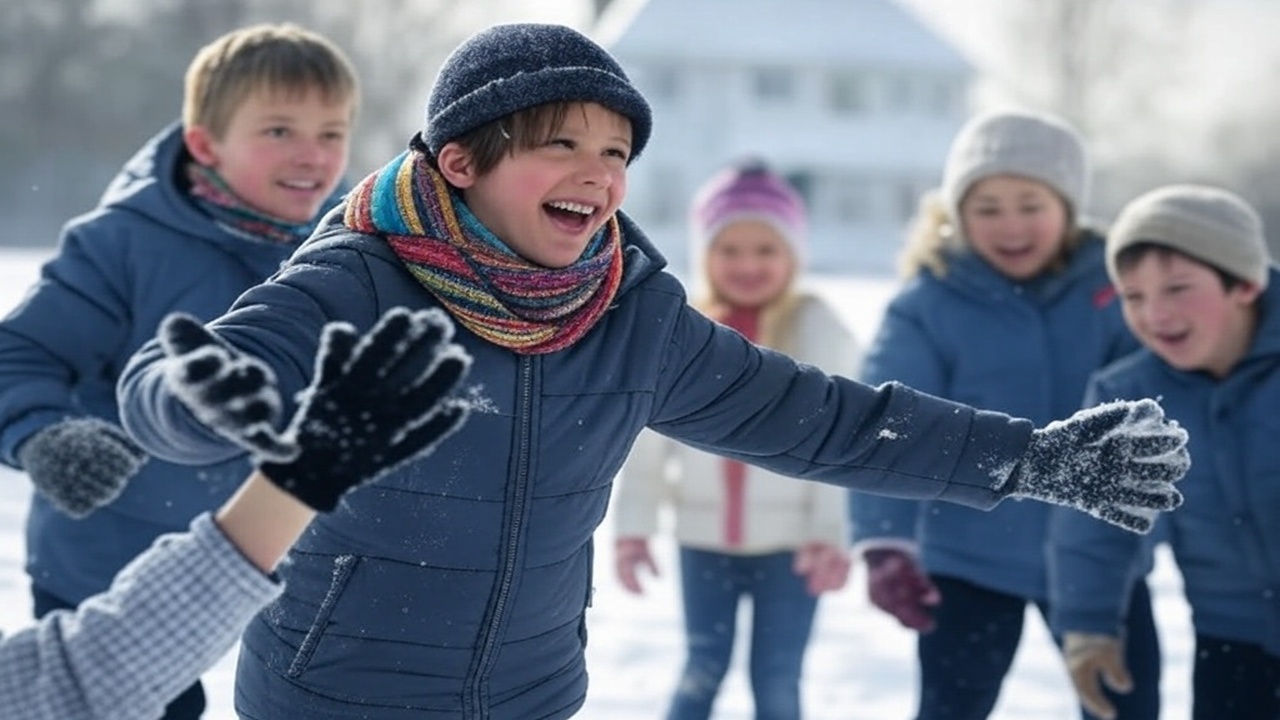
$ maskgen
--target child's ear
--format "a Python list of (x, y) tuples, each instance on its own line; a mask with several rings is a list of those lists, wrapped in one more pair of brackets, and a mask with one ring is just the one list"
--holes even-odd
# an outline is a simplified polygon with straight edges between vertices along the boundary
[(456, 142), (449, 142), (442, 147), (437, 157), (437, 164), (443, 177), (453, 186), (460, 189), (468, 188), (475, 183), (478, 178), (471, 152)]
[(215, 139), (210, 131), (202, 126), (196, 125), (184, 128), (183, 133), (184, 142), (188, 151), (197, 162), (204, 166), (216, 167), (218, 163), (218, 157), (215, 147)]
[(1247, 281), (1242, 281), (1235, 286), (1234, 290), (1234, 294), (1243, 306), (1254, 303), (1263, 293), (1263, 289), (1258, 283)]

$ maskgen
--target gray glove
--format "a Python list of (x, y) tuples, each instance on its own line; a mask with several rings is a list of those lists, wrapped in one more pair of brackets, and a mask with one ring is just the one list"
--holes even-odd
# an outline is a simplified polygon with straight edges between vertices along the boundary
[(1081, 510), (1093, 516), (1137, 533), (1150, 532), (1156, 511), (1175, 509), (1182, 503), (1182, 496), (1172, 483), (1182, 478), (1190, 466), (1186, 431), (1175, 422), (1165, 419), (1163, 409), (1152, 399), (1117, 401), (1086, 409), (1034, 431), (1031, 442), (1002, 488), (1011, 496), (1032, 498)]
[(81, 518), (114, 500), (123, 490), (126, 483), (146, 461), (148, 456), (132, 442), (121, 427), (97, 418), (86, 417), (66, 420), (39, 430), (20, 445), (17, 452), (17, 458), (37, 489), (59, 509), (75, 518)]

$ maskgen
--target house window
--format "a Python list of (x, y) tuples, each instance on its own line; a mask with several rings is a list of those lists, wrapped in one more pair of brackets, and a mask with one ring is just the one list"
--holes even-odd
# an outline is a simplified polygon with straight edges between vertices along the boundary
[(753, 74), (753, 88), (755, 96), (763, 101), (772, 103), (786, 101), (792, 98), (794, 90), (792, 74), (785, 68), (774, 67), (770, 68), (757, 68)]
[(828, 208), (828, 215), (836, 222), (842, 224), (860, 224), (874, 221), (874, 200), (871, 186), (863, 177), (847, 176), (832, 177), (825, 192)]
[(869, 91), (867, 79), (863, 74), (847, 72), (834, 73), (829, 79), (828, 86), (828, 95), (830, 107), (838, 113), (852, 115), (865, 113), (870, 110)]

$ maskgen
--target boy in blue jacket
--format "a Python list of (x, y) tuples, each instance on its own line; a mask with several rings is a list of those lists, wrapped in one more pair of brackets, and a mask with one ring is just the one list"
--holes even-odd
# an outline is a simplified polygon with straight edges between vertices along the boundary
[[(96, 209), (67, 223), (57, 251), (22, 304), (0, 322), (0, 461), (26, 471), (36, 488), (27, 526), (27, 564), (37, 616), (74, 605), (107, 587), (115, 574), (159, 535), (185, 529), (196, 514), (216, 507), (236, 488), (249, 469), (243, 458), (227, 458), (188, 467), (152, 458), (128, 438), (120, 427), (114, 385), (129, 356), (155, 334), (160, 319), (173, 310), (208, 318), (219, 315), (242, 291), (270, 276), (312, 230), (320, 214), (337, 202), (336, 190), (348, 160), (348, 141), (357, 101), (357, 78), (346, 56), (328, 40), (292, 25), (262, 25), (229, 32), (198, 51), (187, 69), (181, 122), (163, 129), (128, 162), (106, 190)], [(199, 718), (205, 702), (199, 683), (176, 701), (167, 718)]]
[[(477, 408), (462, 429), (428, 459), (408, 463), (316, 520), (282, 567), (287, 592), (249, 625), (244, 638), (237, 677), (237, 711), (247, 719), (567, 718), (583, 705), (587, 684), (584, 650), (592, 588), (592, 536), (605, 514), (612, 483), (638, 433), (646, 427), (689, 444), (788, 475), (897, 495), (938, 497), (985, 508), (1013, 495), (1069, 504), (1140, 531), (1150, 524), (1145, 509), (1177, 506), (1176, 480), (1188, 464), (1181, 428), (1167, 424), (1154, 400), (1104, 405), (1037, 430), (1030, 422), (937, 399), (892, 383), (873, 389), (754, 345), (694, 310), (657, 251), (621, 211), (628, 167), (650, 140), (650, 107), (613, 58), (583, 34), (559, 25), (511, 24), (491, 27), (466, 40), (443, 64), (427, 104), (425, 125), (402, 154), (364, 180), (276, 276), (242, 295), (230, 311), (207, 326), (203, 343), (151, 343), (132, 358), (118, 386), (128, 430), (149, 451), (170, 461), (208, 464), (269, 443), (275, 417), (307, 383), (320, 328), (336, 319), (364, 329), (392, 307), (443, 308), (459, 326), (456, 341), (472, 356)], [(244, 395), (243, 402), (209, 406), (181, 380), (193, 364)], [(203, 353), (219, 362), (194, 363)]]
[[(1193, 719), (1274, 720), (1280, 716), (1280, 527), (1274, 517), (1280, 502), (1280, 420), (1280, 290), (1257, 213), (1239, 197), (1214, 187), (1174, 184), (1133, 199), (1120, 213), (1107, 240), (1107, 267), (1120, 295), (1126, 322), (1146, 348), (1097, 372), (1090, 384), (1085, 402), (1158, 396), (1170, 417), (1187, 429), (1196, 462), (1181, 485), (1186, 506), (1159, 519), (1161, 537), (1169, 541), (1181, 572), (1196, 634), (1193, 686)], [(1059, 513), (1050, 530), (1050, 568), (1054, 627), (1064, 635), (1064, 650), (1072, 679), (1084, 704), (1103, 718), (1114, 717), (1114, 708), (1101, 692), (1103, 686), (1126, 688), (1134, 683), (1119, 651), (1127, 631), (1121, 620), (1133, 567), (1150, 566), (1151, 539), (1114, 531), (1077, 513)]]

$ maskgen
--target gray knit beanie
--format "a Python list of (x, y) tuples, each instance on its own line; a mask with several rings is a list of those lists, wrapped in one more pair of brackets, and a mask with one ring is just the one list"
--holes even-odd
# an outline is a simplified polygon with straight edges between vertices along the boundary
[(649, 139), (652, 123), (650, 106), (609, 53), (587, 37), (565, 25), (518, 23), (497, 25), (477, 33), (458, 46), (443, 63), (428, 100), (422, 139), (434, 157), (445, 144), (472, 130), (517, 111), (552, 102), (595, 102), (628, 118), (632, 126), (631, 160), (639, 156)]
[(1107, 236), (1106, 259), (1108, 272), (1113, 282), (1117, 280), (1116, 258), (1126, 247), (1146, 242), (1174, 249), (1240, 279), (1255, 283), (1262, 289), (1267, 285), (1270, 260), (1260, 217), (1250, 205), (1236, 195), (1218, 188), (1199, 185), (1184, 184), (1167, 186), (1150, 191), (1129, 202), (1121, 211)]
[(1072, 217), (1080, 218), (1087, 191), (1087, 164), (1083, 144), (1079, 135), (1063, 121), (1051, 116), (1024, 111), (1004, 111), (978, 115), (965, 124), (953, 140), (946, 160), (941, 197), (952, 220), (958, 222), (960, 203), (973, 184), (989, 176), (1007, 174), (1021, 176), (1044, 183), (1058, 193), (1067, 203)]

